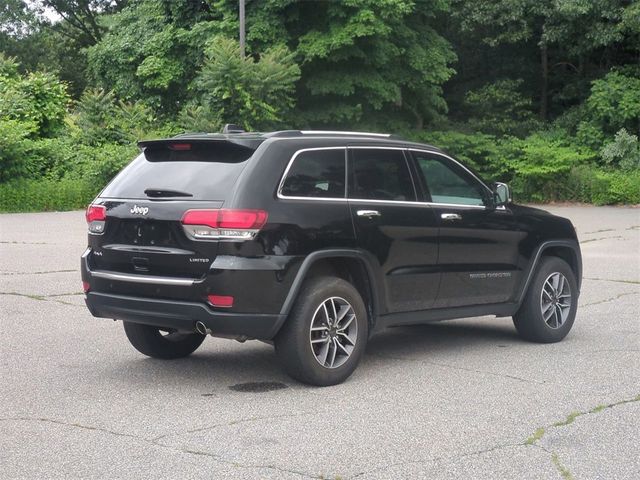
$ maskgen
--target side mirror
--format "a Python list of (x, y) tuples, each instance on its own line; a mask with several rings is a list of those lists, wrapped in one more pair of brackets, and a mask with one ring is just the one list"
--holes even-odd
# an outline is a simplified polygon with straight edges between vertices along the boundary
[(509, 187), (506, 183), (498, 182), (493, 183), (493, 192), (496, 206), (503, 206), (507, 204), (512, 202), (511, 192)]

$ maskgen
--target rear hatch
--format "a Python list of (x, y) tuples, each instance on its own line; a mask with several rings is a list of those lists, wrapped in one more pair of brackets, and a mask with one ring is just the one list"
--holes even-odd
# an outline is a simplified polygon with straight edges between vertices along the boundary
[(186, 211), (194, 209), (219, 209), (230, 195), (239, 176), (257, 146), (247, 142), (239, 143), (227, 140), (201, 140), (172, 139), (139, 143), (143, 152), (115, 177), (94, 203), (106, 207), (106, 217), (102, 226), (98, 225), (98, 234), (89, 234), (92, 251), (90, 261), (91, 269), (149, 276), (200, 278), (205, 275), (216, 256), (219, 242), (213, 239), (196, 240), (186, 232), (181, 222)]

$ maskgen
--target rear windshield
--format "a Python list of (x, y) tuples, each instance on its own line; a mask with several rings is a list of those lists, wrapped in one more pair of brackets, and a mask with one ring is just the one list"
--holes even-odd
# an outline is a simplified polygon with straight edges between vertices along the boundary
[[(146, 147), (143, 152), (117, 175), (101, 194), (102, 198), (119, 198), (142, 199), (165, 197), (186, 200), (223, 200), (227, 198), (253, 150), (239, 145), (223, 142), (216, 144), (209, 143), (205, 144), (192, 144), (188, 150), (173, 150), (164, 145)], [(148, 191), (155, 191), (155, 194), (149, 195)]]

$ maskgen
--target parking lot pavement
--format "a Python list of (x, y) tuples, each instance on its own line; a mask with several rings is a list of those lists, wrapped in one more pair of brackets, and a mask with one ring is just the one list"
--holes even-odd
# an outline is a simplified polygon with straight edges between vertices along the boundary
[(547, 346), (520, 341), (510, 320), (486, 317), (389, 330), (373, 338), (361, 365), (344, 385), (317, 389), (295, 383), (279, 371), (270, 345), (209, 338), (191, 358), (169, 362), (144, 358), (128, 344), (119, 322), (93, 318), (83, 305), (78, 268), (86, 237), (83, 212), (0, 215), (0, 326), (0, 478), (347, 478), (370, 479), (409, 478), (586, 478), (640, 479), (640, 337), (640, 209), (568, 206), (548, 209), (573, 220), (581, 240), (584, 260), (584, 280), (576, 324), (565, 341)]

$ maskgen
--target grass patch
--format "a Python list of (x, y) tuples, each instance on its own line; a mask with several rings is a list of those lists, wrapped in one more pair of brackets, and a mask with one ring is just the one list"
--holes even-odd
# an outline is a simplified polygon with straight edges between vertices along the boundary
[[(586, 414), (583, 412), (573, 412), (568, 415), (566, 419), (562, 421), (554, 423), (553, 426), (556, 427), (565, 426), (570, 424), (574, 422), (576, 418), (580, 416)], [(592, 413), (595, 411), (593, 410), (592, 410), (587, 413)], [(604, 408), (604, 406), (599, 406), (595, 408), (597, 408), (601, 407)]]
[(529, 437), (525, 442), (526, 445), (532, 445), (543, 437), (545, 433), (545, 428), (538, 428), (534, 433), (534, 434)]
[(570, 471), (561, 463), (557, 454), (553, 452), (552, 457), (552, 461), (555, 466), (561, 475), (565, 480), (573, 480), (574, 478)]

